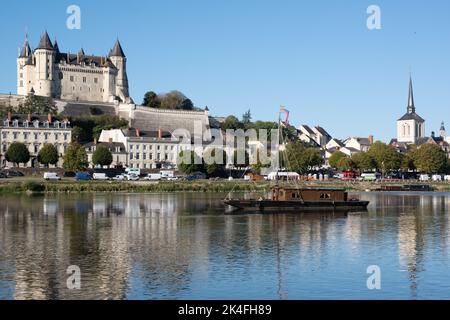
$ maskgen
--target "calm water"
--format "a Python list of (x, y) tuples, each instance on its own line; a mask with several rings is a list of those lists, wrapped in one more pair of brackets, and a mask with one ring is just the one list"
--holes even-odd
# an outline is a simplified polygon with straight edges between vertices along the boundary
[[(450, 193), (387, 194), (365, 193), (360, 198), (372, 201), (368, 213), (341, 215), (326, 214), (286, 215), (224, 215), (220, 194), (92, 195), (48, 196), (43, 197), (11, 196), (0, 196), (0, 299), (301, 299), (450, 299)], [(72, 264), (81, 268), (81, 290), (68, 290), (66, 283), (67, 277), (66, 270)], [(381, 269), (381, 290), (367, 290), (367, 269), (369, 265), (378, 265)]]

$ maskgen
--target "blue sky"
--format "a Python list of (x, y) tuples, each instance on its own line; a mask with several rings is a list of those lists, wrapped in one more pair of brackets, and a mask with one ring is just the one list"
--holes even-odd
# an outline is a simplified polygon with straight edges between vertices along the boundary
[[(291, 123), (297, 126), (302, 123), (322, 126), (337, 138), (374, 135), (376, 139), (387, 141), (396, 134), (396, 121), (406, 110), (409, 72), (412, 71), (417, 111), (426, 121), (427, 136), (433, 130), (438, 132), (441, 120), (447, 121), (450, 130), (450, 2), (446, 0), (424, 1), (343, 0), (339, 1), (273, 1), (234, 0), (146, 1), (130, 0), (126, 2), (113, 0), (79, 1), (22, 0), (3, 2), (0, 19), (2, 49), (0, 53), (0, 93), (16, 92), (16, 59), (18, 47), (22, 45), (25, 30), (28, 30), (32, 46), (36, 46), (41, 33), (47, 29), (52, 39), (56, 37), (62, 51), (77, 52), (82, 46), (87, 54), (106, 54), (119, 36), (128, 59), (128, 73), (131, 94), (138, 103), (146, 91), (166, 92), (175, 89), (182, 91), (199, 107), (208, 106), (212, 114), (220, 116), (231, 114), (239, 117), (250, 108), (254, 119), (275, 120), (279, 106), (284, 104), (291, 112)], [(366, 28), (367, 7), (372, 4), (380, 5), (382, 29), (370, 31)], [(73, 3), (81, 8), (81, 30), (66, 29), (67, 7)]]

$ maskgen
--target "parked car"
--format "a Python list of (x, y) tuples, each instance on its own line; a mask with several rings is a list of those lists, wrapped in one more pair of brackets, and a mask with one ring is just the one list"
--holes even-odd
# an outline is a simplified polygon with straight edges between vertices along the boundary
[(162, 175), (160, 174), (148, 174), (144, 179), (144, 180), (151, 181), (158, 181), (162, 179)]
[(206, 179), (206, 174), (205, 174), (201, 172), (196, 172), (192, 174), (187, 176), (186, 179), (188, 181), (190, 181), (202, 179)]
[(0, 172), (0, 178), (7, 178), (8, 177), (6, 173), (2, 172)]
[(174, 177), (168, 177), (167, 180), (170, 181), (176, 181), (180, 180), (180, 178), (176, 176), (172, 176)]
[(75, 177), (76, 175), (76, 173), (74, 172), (66, 171), (68, 172), (64, 172), (63, 176), (66, 177)]
[(386, 174), (385, 177), (386, 180), (397, 180), (402, 179), (401, 175), (397, 172), (390, 172)]
[(432, 181), (436, 182), (440, 182), (442, 181), (442, 177), (443, 176), (439, 175), (436, 174), (432, 176)]
[(107, 180), (109, 179), (107, 175), (104, 173), (94, 173), (93, 176), (93, 180)]
[(75, 179), (78, 181), (88, 181), (92, 179), (92, 177), (88, 174), (90, 173), (82, 172), (77, 172), (75, 176)]
[(125, 176), (128, 181), (137, 181), (139, 180), (139, 176), (135, 174), (126, 174)]
[(381, 174), (377, 173), (370, 172), (368, 173), (362, 173), (360, 177), (360, 180), (363, 181), (375, 181), (379, 179), (380, 175)]
[(116, 175), (116, 176), (111, 179), (117, 181), (121, 181), (125, 180), (125, 176), (121, 174), (120, 175)]
[(13, 170), (9, 170), (8, 172), (7, 170), (7, 176), (10, 177), (22, 177), (25, 175), (22, 172)]
[(48, 181), (53, 180), (58, 181), (56, 180), (61, 180), (61, 179), (58, 175), (57, 173), (51, 172), (45, 172), (44, 175), (44, 179)]

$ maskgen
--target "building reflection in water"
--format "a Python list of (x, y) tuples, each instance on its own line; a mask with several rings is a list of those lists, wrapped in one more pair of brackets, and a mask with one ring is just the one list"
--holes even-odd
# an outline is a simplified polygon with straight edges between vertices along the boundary
[[(331, 272), (339, 263), (369, 261), (372, 253), (398, 254), (398, 269), (406, 274), (411, 298), (418, 298), (419, 276), (423, 271), (428, 250), (439, 248), (444, 258), (448, 253), (450, 195), (441, 194), (361, 194), (372, 203), (368, 213), (356, 214), (336, 214), (224, 215), (220, 195), (196, 194), (182, 194), (94, 195), (60, 195), (41, 197), (3, 196), (0, 217), (0, 298), (33, 299), (113, 299), (134, 298), (145, 299), (176, 298), (246, 298), (239, 295), (241, 290), (258, 298), (294, 299), (306, 297), (298, 295), (301, 288), (309, 279), (301, 276), (319, 277), (318, 270)], [(66, 268), (71, 265), (80, 266), (82, 274), (82, 290), (66, 289)], [(348, 290), (361, 290), (357, 287)], [(257, 288), (263, 284), (264, 289)]]

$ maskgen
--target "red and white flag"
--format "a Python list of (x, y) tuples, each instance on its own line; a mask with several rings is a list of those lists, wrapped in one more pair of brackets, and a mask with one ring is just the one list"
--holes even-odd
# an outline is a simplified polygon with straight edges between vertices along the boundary
[[(280, 122), (287, 126), (289, 125), (289, 112), (286, 108), (282, 106), (280, 109), (280, 113), (279, 116)], [(284, 116), (284, 121), (282, 116), (282, 115)]]

